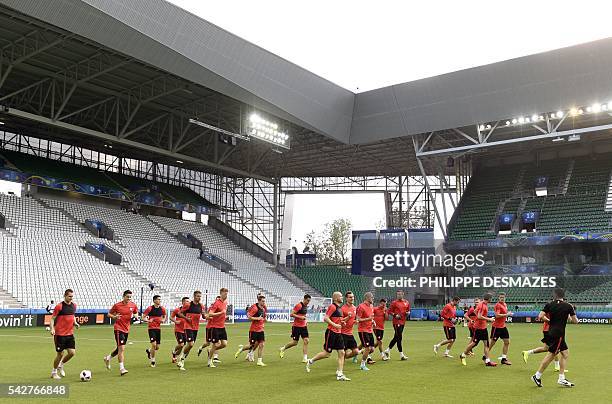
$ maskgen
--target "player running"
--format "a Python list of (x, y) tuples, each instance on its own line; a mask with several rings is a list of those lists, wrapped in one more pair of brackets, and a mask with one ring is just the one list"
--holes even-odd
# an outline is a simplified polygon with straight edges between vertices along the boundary
[(343, 318), (341, 323), (342, 327), (341, 330), (345, 351), (345, 361), (352, 357), (355, 364), (359, 353), (358, 345), (353, 335), (353, 329), (356, 317), (356, 306), (354, 306), (354, 294), (350, 291), (345, 292), (346, 303), (341, 307)]
[(257, 354), (257, 366), (261, 366), (263, 367), (267, 366), (263, 361), (263, 352), (265, 341), (264, 326), (267, 312), (267, 308), (265, 304), (265, 296), (261, 295), (258, 295), (257, 302), (251, 306), (247, 312), (247, 316), (251, 323), (249, 330), (249, 346), (240, 345), (235, 355), (236, 359), (240, 353), (246, 350)]
[(502, 292), (498, 294), (498, 301), (494, 307), (495, 316), (495, 320), (492, 325), (491, 334), (491, 341), (489, 349), (491, 352), (498, 339), (502, 339), (503, 343), (502, 354), (500, 358), (502, 365), (511, 365), (511, 362), (507, 358), (510, 341), (510, 336), (506, 324), (506, 319), (514, 314), (508, 311), (505, 300), (506, 294)]
[[(205, 341), (200, 347), (197, 354), (199, 358), (200, 357), (203, 350), (209, 347), (212, 343), (212, 333), (211, 322), (207, 320), (206, 327), (206, 332)], [(218, 356), (218, 353), (215, 353), (213, 357), (213, 362), (215, 363), (219, 363), (221, 362)], [(220, 296), (216, 296), (215, 301), (221, 298), (220, 297)], [(208, 314), (206, 314), (206, 319), (209, 320)], [(207, 351), (206, 357), (208, 357), (209, 348)]]
[(193, 299), (191, 302), (187, 302), (181, 309), (177, 316), (184, 319), (183, 325), (184, 327), (186, 342), (182, 352), (179, 357), (177, 363), (178, 370), (185, 370), (184, 366), (184, 362), (196, 342), (201, 319), (206, 310), (204, 306), (201, 302), (202, 295), (201, 291), (197, 290), (193, 294)]
[(469, 340), (473, 339), (474, 335), (474, 326), (476, 318), (476, 313), (475, 309), (478, 305), (480, 303), (480, 299), (475, 297), (474, 301), (474, 305), (469, 307), (467, 311), (464, 314), (465, 323), (467, 324), (469, 332)]
[(303, 343), (303, 358), (302, 362), (306, 363), (307, 359), (309, 339), (307, 324), (307, 316), (308, 306), (311, 300), (311, 295), (305, 294), (302, 301), (295, 305), (291, 312), (290, 317), (294, 318), (291, 331), (291, 337), (292, 341), (279, 348), (279, 355), (281, 359), (284, 358), (285, 352), (288, 349), (297, 346), (301, 336)]
[[(522, 351), (522, 354), (524, 362), (527, 363), (528, 359), (531, 354), (534, 354), (548, 352), (549, 346), (548, 347), (549, 335), (549, 321), (543, 321), (542, 331), (543, 333), (543, 337), (541, 341), (545, 344), (540, 347), (526, 351)], [(554, 358), (554, 368), (557, 373), (560, 369), (559, 355), (557, 354)], [(545, 313), (545, 318), (549, 318), (549, 313)], [(566, 373), (569, 371), (566, 367), (565, 371)]]
[(466, 356), (471, 352), (474, 347), (478, 345), (479, 341), (483, 341), (483, 353), (484, 351), (483, 359), (486, 366), (490, 366), (492, 367), (497, 366), (497, 363), (491, 361), (489, 357), (489, 336), (487, 330), (487, 322), (492, 322), (496, 319), (488, 317), (488, 304), (493, 296), (489, 293), (487, 293), (483, 296), (483, 300), (475, 308), (476, 318), (474, 328), (474, 335), (464, 352), (460, 355), (461, 363), (465, 366), (467, 366)]
[(147, 308), (143, 314), (143, 321), (148, 323), (148, 333), (151, 345), (151, 348), (146, 349), (145, 351), (150, 362), (151, 367), (156, 367), (156, 352), (159, 348), (161, 343), (161, 323), (166, 322), (166, 312), (165, 308), (161, 306), (161, 296), (155, 295), (153, 298), (153, 304)]
[(306, 371), (310, 372), (313, 364), (317, 361), (329, 357), (332, 351), (337, 351), (338, 357), (338, 365), (336, 373), (336, 377), (337, 381), (348, 381), (352, 380), (345, 376), (343, 372), (345, 351), (344, 350), (344, 341), (341, 333), (343, 316), (341, 308), (343, 297), (341, 292), (335, 291), (332, 296), (332, 303), (328, 308), (324, 317), (324, 322), (328, 324), (325, 334), (324, 346), (324, 350), (320, 352), (306, 362)]
[(549, 348), (537, 371), (531, 378), (538, 387), (542, 387), (542, 374), (557, 354), (560, 354), (560, 367), (558, 379), (558, 384), (565, 387), (574, 387), (574, 383), (568, 381), (565, 377), (565, 369), (569, 355), (568, 348), (565, 337), (566, 325), (569, 317), (570, 322), (577, 324), (578, 320), (573, 306), (564, 301), (565, 293), (564, 289), (560, 288), (556, 288), (553, 293), (554, 300), (548, 303), (538, 315), (538, 319), (549, 322), (548, 340), (546, 342)]
[(450, 355), (450, 351), (456, 339), (456, 330), (455, 325), (457, 320), (456, 317), (456, 308), (460, 300), (456, 295), (449, 303), (444, 306), (440, 313), (440, 317), (443, 321), (443, 328), (445, 336), (445, 339), (434, 345), (433, 350), (436, 356), (441, 346), (447, 345), (445, 350), (444, 357), (449, 358), (454, 358)]
[(114, 351), (108, 355), (104, 357), (105, 366), (109, 371), (111, 368), (110, 360), (117, 355), (120, 369), (120, 375), (122, 376), (128, 373), (124, 366), (125, 354), (125, 346), (127, 342), (129, 334), (132, 318), (138, 319), (138, 307), (131, 301), (132, 293), (130, 290), (125, 290), (121, 301), (113, 305), (107, 315), (111, 319), (115, 320), (114, 328), (114, 332), (116, 347)]
[(389, 344), (388, 348), (384, 351), (387, 358), (390, 358), (390, 351), (397, 343), (397, 348), (400, 353), (400, 360), (406, 360), (409, 358), (403, 353), (402, 342), (403, 332), (406, 321), (410, 315), (410, 303), (404, 299), (404, 294), (403, 290), (398, 290), (396, 293), (396, 299), (392, 302), (388, 312), (392, 317), (392, 322), (394, 330), (394, 336)]
[(218, 351), (225, 348), (227, 345), (227, 333), (225, 327), (225, 323), (227, 312), (227, 304), (228, 288), (221, 288), (220, 290), (219, 297), (210, 308), (208, 312), (208, 321), (210, 322), (211, 334), (211, 342), (212, 346), (208, 355), (208, 367), (215, 368), (214, 359)]
[(356, 314), (356, 320), (358, 323), (358, 333), (360, 341), (360, 345), (362, 346), (362, 360), (360, 366), (360, 370), (369, 371), (369, 368), (365, 365), (368, 363), (368, 359), (370, 355), (374, 350), (373, 322), (374, 318), (373, 303), (373, 295), (371, 292), (367, 292), (364, 296), (364, 301), (358, 306)]
[(176, 363), (178, 358), (182, 353), (186, 340), (186, 336), (184, 330), (184, 324), (185, 320), (178, 316), (182, 309), (189, 301), (189, 297), (183, 297), (181, 300), (181, 306), (174, 309), (171, 314), (170, 319), (174, 324), (174, 331), (177, 344), (172, 353), (172, 363)]
[(64, 300), (54, 307), (50, 323), (50, 333), (53, 337), (56, 354), (53, 364), (53, 368), (51, 374), (51, 378), (58, 380), (65, 376), (64, 366), (75, 354), (75, 340), (73, 331), (75, 326), (79, 329), (79, 325), (75, 318), (76, 306), (73, 302), (74, 293), (72, 289), (67, 289), (64, 293)]
[(375, 349), (377, 346), (382, 360), (387, 362), (388, 358), (383, 349), (384, 324), (387, 318), (387, 314), (386, 299), (381, 298), (378, 306), (374, 308), (374, 333), (376, 338)]

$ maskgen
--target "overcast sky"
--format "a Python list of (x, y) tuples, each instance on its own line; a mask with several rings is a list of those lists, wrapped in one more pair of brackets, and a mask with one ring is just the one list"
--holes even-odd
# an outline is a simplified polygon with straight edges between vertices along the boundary
[(299, 2), (275, 0), (257, 1), (235, 0), (212, 1), (208, 0), (169, 0), (177, 5), (241, 37), (352, 91), (358, 92), (558, 48), (612, 36), (612, 1), (518, 0), (511, 1), (471, 0), (467, 1), (313, 0)]
[(304, 247), (305, 235), (312, 231), (320, 232), (324, 229), (324, 225), (336, 219), (345, 218), (351, 220), (353, 230), (368, 230), (375, 229), (377, 224), (385, 223), (384, 193), (343, 193), (341, 194), (293, 194), (294, 201), (293, 210), (294, 211), (291, 235), (291, 247), (296, 246), (301, 253)]

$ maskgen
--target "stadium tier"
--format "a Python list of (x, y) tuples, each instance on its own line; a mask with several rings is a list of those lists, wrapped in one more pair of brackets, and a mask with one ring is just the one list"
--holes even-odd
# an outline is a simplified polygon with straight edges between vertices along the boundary
[(163, 200), (176, 201), (193, 205), (214, 206), (209, 201), (190, 189), (178, 186), (106, 171), (101, 171), (88, 167), (31, 155), (14, 151), (2, 149), (0, 153), (0, 158), (6, 161), (6, 167), (37, 176), (49, 177), (72, 183), (91, 185), (124, 191), (132, 191), (156, 188)]
[[(151, 282), (157, 286), (155, 293), (162, 293), (170, 305), (176, 305), (183, 295), (190, 295), (196, 288), (214, 295), (222, 286), (230, 289), (232, 303), (240, 307), (252, 304), (258, 293), (266, 293), (270, 307), (284, 307), (304, 294), (304, 291), (270, 269), (269, 264), (242, 250), (213, 229), (202, 224), (161, 217), (147, 217), (126, 211), (79, 202), (47, 198), (19, 197), (12, 195), (0, 195), (0, 211), (8, 221), (6, 230), (0, 232), (0, 250), (3, 258), (0, 274), (0, 287), (24, 306), (31, 308), (45, 307), (50, 301), (59, 299), (66, 288), (73, 288), (78, 293), (81, 307), (96, 309), (109, 307), (126, 288), (137, 292), (144, 288), (144, 298), (148, 301), (152, 294), (148, 286)], [(233, 268), (231, 272), (223, 272), (198, 259), (199, 250), (184, 246), (175, 236), (179, 232), (188, 232), (199, 238), (206, 249), (230, 262)], [(107, 244), (123, 256), (122, 265), (107, 264), (83, 249), (87, 241)], [(99, 239), (90, 234), (82, 224), (87, 219), (101, 220), (114, 231), (114, 241)]]
[[(606, 211), (606, 203), (609, 191), (612, 162), (609, 154), (596, 159), (584, 158), (544, 161), (537, 166), (532, 164), (482, 168), (475, 173), (466, 190), (449, 231), (449, 240), (470, 240), (493, 239), (499, 237), (512, 237), (521, 234), (515, 224), (510, 234), (498, 235), (496, 223), (501, 214), (514, 214), (518, 219), (523, 212), (535, 212), (538, 216), (535, 226), (537, 230), (529, 235), (567, 235), (577, 231), (596, 233), (606, 232), (611, 229), (612, 213)], [(536, 196), (536, 182), (537, 178), (544, 178), (546, 195)]]

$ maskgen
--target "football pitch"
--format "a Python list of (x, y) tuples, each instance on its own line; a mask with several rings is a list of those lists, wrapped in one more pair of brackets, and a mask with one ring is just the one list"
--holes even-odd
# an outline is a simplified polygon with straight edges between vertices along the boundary
[[(301, 360), (301, 344), (287, 351), (284, 359), (279, 359), (278, 348), (289, 340), (290, 324), (268, 323), (266, 329), (265, 369), (245, 360), (243, 355), (234, 360), (234, 353), (238, 344), (245, 344), (249, 324), (228, 325), (229, 347), (220, 353), (221, 362), (216, 369), (208, 369), (204, 357), (198, 357), (195, 347), (185, 363), (186, 371), (181, 373), (170, 361), (170, 351), (174, 341), (172, 328), (162, 328), (162, 343), (156, 368), (150, 368), (144, 350), (149, 346), (145, 325), (133, 325), (126, 351), (126, 364), (129, 374), (120, 377), (117, 362), (113, 362), (111, 372), (105, 369), (102, 357), (114, 348), (113, 333), (111, 327), (83, 327), (75, 333), (77, 340), (77, 356), (66, 365), (67, 376), (60, 383), (69, 384), (69, 399), (21, 399), (17, 402), (64, 401), (86, 403), (135, 402), (301, 402), (319, 403), (340, 402), (397, 402), (405, 400), (417, 400), (421, 403), (455, 402), (460, 403), (487, 401), (515, 403), (597, 403), (608, 402), (612, 396), (612, 374), (610, 341), (612, 330), (608, 325), (570, 325), (567, 332), (570, 355), (567, 378), (577, 385), (572, 390), (556, 385), (557, 374), (550, 365), (543, 377), (544, 388), (537, 388), (530, 379), (544, 354), (534, 355), (524, 364), (519, 351), (540, 346), (541, 326), (533, 324), (509, 324), (512, 341), (509, 357), (513, 366), (485, 367), (479, 359), (483, 353), (480, 345), (476, 348), (474, 357), (468, 358), (468, 367), (461, 366), (458, 356), (467, 343), (467, 329), (459, 326), (452, 359), (433, 355), (432, 345), (443, 338), (442, 323), (424, 322), (409, 322), (404, 333), (404, 349), (409, 361), (400, 361), (396, 350), (392, 351), (391, 361), (381, 362), (377, 353), (369, 372), (359, 371), (359, 365), (347, 362), (344, 373), (353, 381), (340, 383), (335, 380), (336, 361), (332, 358), (315, 363), (311, 373), (306, 373)], [(6, 329), (0, 329), (0, 383), (38, 384), (55, 382), (49, 378), (54, 351), (50, 335), (43, 328), (23, 329)], [(311, 324), (309, 328), (311, 339), (309, 358), (322, 348), (324, 328), (322, 324)], [(84, 369), (92, 370), (91, 382), (79, 382), (79, 372)], [(496, 361), (501, 352), (501, 341), (495, 346), (492, 358)], [(389, 328), (385, 336), (385, 344), (391, 339)]]

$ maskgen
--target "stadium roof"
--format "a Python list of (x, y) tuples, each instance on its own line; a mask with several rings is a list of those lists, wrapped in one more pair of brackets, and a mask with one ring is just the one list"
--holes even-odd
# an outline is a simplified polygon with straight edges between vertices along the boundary
[[(7, 130), (28, 131), (37, 136), (62, 140), (96, 149), (111, 144), (115, 153), (174, 164), (179, 160), (192, 167), (266, 179), (282, 176), (345, 176), (418, 174), (413, 139), (423, 152), (439, 143), (461, 147), (487, 137), (476, 128), (481, 124), (534, 113), (539, 114), (609, 100), (612, 96), (612, 38), (356, 94), (340, 87), (171, 4), (158, 0), (141, 1), (57, 0), (51, 3), (0, 0), (0, 44), (3, 60), (0, 78), (0, 104), (11, 107), (3, 119)], [(246, 116), (254, 110), (275, 118), (291, 136), (291, 151), (276, 154), (268, 144), (240, 141), (236, 147), (219, 144), (216, 133), (186, 123), (193, 117), (232, 132), (241, 132)], [(525, 128), (506, 127), (506, 137), (527, 136)], [(576, 125), (575, 118), (564, 123)], [(425, 161), (427, 171), (434, 169)]]

